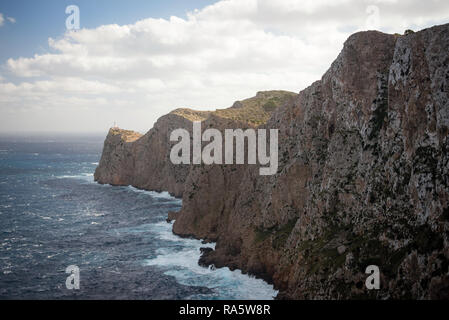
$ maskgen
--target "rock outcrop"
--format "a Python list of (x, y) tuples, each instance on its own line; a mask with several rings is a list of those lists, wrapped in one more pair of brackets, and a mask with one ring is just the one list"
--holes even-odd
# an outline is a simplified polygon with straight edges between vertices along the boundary
[[(424, 299), (449, 299), (449, 156), (448, 152), (449, 116), (449, 25), (443, 25), (401, 36), (372, 31), (353, 34), (345, 43), (343, 50), (322, 78), (297, 95), (274, 105), (265, 101), (262, 107), (272, 115), (248, 121), (250, 114), (239, 102), (224, 111), (202, 114), (204, 128), (212, 127), (220, 129), (253, 126), (279, 129), (279, 170), (274, 176), (259, 176), (259, 165), (219, 165), (173, 166), (169, 160), (169, 133), (171, 128), (191, 128), (190, 120), (176, 112), (161, 118), (150, 132), (136, 140), (130, 142), (113, 132), (109, 133), (95, 179), (103, 183), (128, 184), (147, 189), (166, 190), (183, 197), (183, 208), (176, 216), (173, 232), (182, 236), (191, 236), (217, 242), (215, 250), (204, 250), (200, 264), (237, 268), (270, 281), (280, 290), (278, 298), (291, 299), (405, 298)], [(381, 290), (367, 290), (365, 268), (370, 265), (377, 265), (381, 273)]]
[(183, 192), (185, 179), (189, 171), (189, 165), (173, 165), (170, 161), (169, 157), (171, 145), (169, 141), (171, 131), (177, 128), (186, 128), (191, 127), (191, 121), (183, 117), (176, 114), (169, 114), (160, 118), (149, 132), (144, 135), (116, 128), (111, 128), (104, 143), (102, 156), (94, 175), (94, 180), (102, 184), (123, 185), (131, 185), (138, 188), (157, 191), (167, 191), (176, 196), (180, 197)]

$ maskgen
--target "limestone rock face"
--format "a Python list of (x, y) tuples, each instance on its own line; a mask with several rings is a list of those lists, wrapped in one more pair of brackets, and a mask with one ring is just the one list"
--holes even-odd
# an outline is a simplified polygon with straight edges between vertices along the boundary
[[(443, 25), (403, 36), (391, 35), (373, 31), (354, 34), (347, 40), (341, 53), (322, 78), (303, 91), (288, 104), (274, 112), (267, 124), (262, 127), (279, 129), (279, 170), (274, 176), (259, 176), (258, 165), (195, 166), (187, 177), (182, 208), (173, 229), (176, 234), (217, 241), (216, 250), (203, 253), (202, 263), (241, 269), (273, 282), (280, 291), (278, 298), (344, 299), (349, 298), (449, 298), (448, 251), (449, 221), (449, 156), (448, 152), (449, 114), (449, 25)], [(366, 266), (378, 265), (381, 273), (381, 290), (366, 290)]]

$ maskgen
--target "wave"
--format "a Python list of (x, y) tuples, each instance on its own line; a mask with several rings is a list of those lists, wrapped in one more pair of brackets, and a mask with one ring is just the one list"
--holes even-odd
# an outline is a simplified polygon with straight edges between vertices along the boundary
[[(214, 292), (210, 294), (201, 294), (185, 297), (187, 299), (219, 299), (270, 300), (277, 295), (277, 291), (270, 285), (264, 281), (244, 274), (239, 270), (232, 271), (226, 267), (217, 269), (213, 268), (205, 268), (198, 265), (198, 261), (201, 255), (200, 248), (205, 247), (215, 249), (215, 243), (203, 244), (201, 240), (181, 238), (172, 233), (173, 224), (165, 222), (165, 217), (161, 216), (159, 221), (130, 228), (120, 229), (121, 232), (151, 232), (157, 239), (159, 248), (147, 259), (141, 263), (145, 266), (153, 266), (161, 269), (164, 274), (174, 277), (178, 283), (184, 285), (209, 288)], [(132, 186), (121, 186), (122, 191), (141, 194), (154, 198), (162, 203), (168, 201), (182, 205), (182, 199), (173, 197), (166, 191), (162, 192), (150, 191), (139, 189)], [(94, 183), (93, 174), (88, 172), (75, 175), (64, 175), (57, 178), (80, 179)], [(110, 187), (110, 185), (98, 185)]]
[[(147, 195), (153, 197), (151, 198), (168, 200), (172, 202), (176, 202), (180, 204), (182, 203), (182, 199), (178, 198), (175, 197), (169, 194), (169, 192), (165, 191), (161, 192), (144, 190), (131, 186), (126, 186), (123, 188), (127, 188), (127, 190), (138, 193)], [(56, 178), (65, 179), (63, 178), (80, 179), (85, 180), (89, 182), (95, 182), (94, 179), (94, 174), (90, 172), (85, 172), (87, 173), (83, 173), (75, 175), (65, 175), (59, 176)], [(113, 185), (105, 184), (101, 184), (101, 186), (107, 187), (111, 187)]]
[(270, 285), (264, 281), (251, 276), (245, 275), (239, 270), (232, 271), (226, 267), (217, 269), (213, 268), (206, 268), (199, 266), (197, 262), (200, 257), (200, 248), (203, 247), (215, 248), (215, 243), (203, 244), (201, 240), (180, 238), (172, 233), (172, 223), (160, 222), (151, 225), (152, 231), (159, 235), (159, 239), (171, 242), (158, 249), (156, 257), (144, 261), (144, 265), (150, 266), (154, 266), (165, 269), (164, 274), (174, 276), (178, 282), (184, 285), (208, 287), (214, 291), (214, 295), (196, 295), (188, 298), (193, 299), (232, 299), (255, 300), (271, 300), (277, 295), (277, 291)]
[(62, 179), (78, 179), (85, 180), (89, 182), (94, 182), (94, 177), (93, 173), (80, 173), (82, 174), (74, 175), (66, 175), (58, 176), (55, 178)]
[(177, 198), (171, 195), (166, 191), (161, 192), (151, 191), (140, 189), (137, 188), (132, 186), (128, 186), (126, 187), (130, 189), (128, 190), (135, 192), (145, 194), (157, 199), (162, 199), (179, 202), (180, 203), (182, 203), (182, 199)]

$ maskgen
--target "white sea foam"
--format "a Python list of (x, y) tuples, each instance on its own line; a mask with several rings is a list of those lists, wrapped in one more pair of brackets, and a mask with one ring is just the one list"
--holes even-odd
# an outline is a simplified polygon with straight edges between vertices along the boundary
[(80, 173), (82, 174), (74, 175), (66, 175), (58, 176), (55, 178), (62, 179), (78, 179), (85, 180), (89, 182), (94, 182), (93, 173)]
[[(179, 283), (186, 285), (208, 287), (214, 291), (214, 295), (196, 295), (188, 298), (201, 299), (273, 299), (277, 292), (273, 287), (262, 280), (246, 275), (242, 274), (240, 270), (231, 271), (228, 267), (213, 270), (209, 268), (204, 268), (198, 265), (198, 260), (200, 256), (200, 248), (203, 247), (215, 248), (215, 243), (203, 244), (200, 240), (180, 238), (172, 233), (172, 225), (164, 221), (141, 226), (137, 231), (134, 226), (133, 232), (137, 232), (144, 231), (149, 229), (156, 234), (158, 239), (162, 242), (161, 247), (157, 251), (155, 257), (144, 261), (144, 265), (156, 266), (164, 271), (164, 273), (175, 277)], [(172, 196), (167, 192), (159, 192), (143, 190), (131, 186), (123, 187), (132, 192), (144, 194), (156, 199), (167, 200), (181, 204), (182, 200)], [(93, 173), (84, 173), (79, 175), (68, 175), (58, 177), (60, 178), (67, 178), (82, 179), (93, 182)]]
[(144, 190), (136, 188), (132, 186), (128, 186), (129, 190), (130, 190), (134, 192), (145, 194), (157, 199), (164, 199), (173, 201), (181, 203), (183, 201), (182, 200), (172, 196), (166, 191), (161, 192), (151, 191)]
[(172, 246), (169, 244), (157, 250), (157, 256), (152, 259), (145, 260), (144, 265), (157, 266), (166, 270), (164, 273), (175, 277), (179, 283), (192, 286), (204, 286), (214, 290), (215, 294), (211, 297), (210, 295), (201, 295), (190, 297), (194, 298), (237, 299), (258, 299), (265, 300), (272, 299), (278, 292), (273, 287), (262, 280), (246, 275), (242, 274), (240, 270), (231, 271), (228, 267), (216, 269), (205, 268), (198, 265), (198, 260), (200, 256), (200, 247), (206, 247), (215, 248), (215, 243), (203, 244), (200, 240), (190, 239), (183, 239), (174, 235), (171, 231), (172, 225), (165, 222), (160, 222), (150, 225), (154, 232), (158, 234), (161, 240), (173, 242)]

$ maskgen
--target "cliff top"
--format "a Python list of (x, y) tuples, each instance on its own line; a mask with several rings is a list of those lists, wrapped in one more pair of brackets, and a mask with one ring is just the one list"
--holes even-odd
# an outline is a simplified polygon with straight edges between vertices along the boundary
[(139, 133), (131, 130), (127, 130), (121, 129), (117, 127), (114, 127), (110, 129), (108, 135), (120, 135), (122, 140), (126, 142), (132, 142), (142, 137), (142, 134)]
[(192, 109), (186, 108), (178, 108), (169, 113), (181, 116), (191, 121), (202, 121), (206, 119), (211, 113), (210, 111), (197, 111)]
[(250, 124), (257, 126), (266, 123), (274, 110), (282, 105), (292, 97), (296, 95), (296, 93), (282, 90), (274, 90), (272, 91), (262, 91), (257, 93), (255, 97), (250, 98), (240, 101), (236, 101), (230, 108), (222, 109), (218, 109), (215, 111), (197, 111), (185, 108), (177, 109), (171, 112), (171, 114), (175, 114), (183, 117), (191, 121), (203, 121), (211, 115), (214, 115), (223, 118), (247, 122)]

